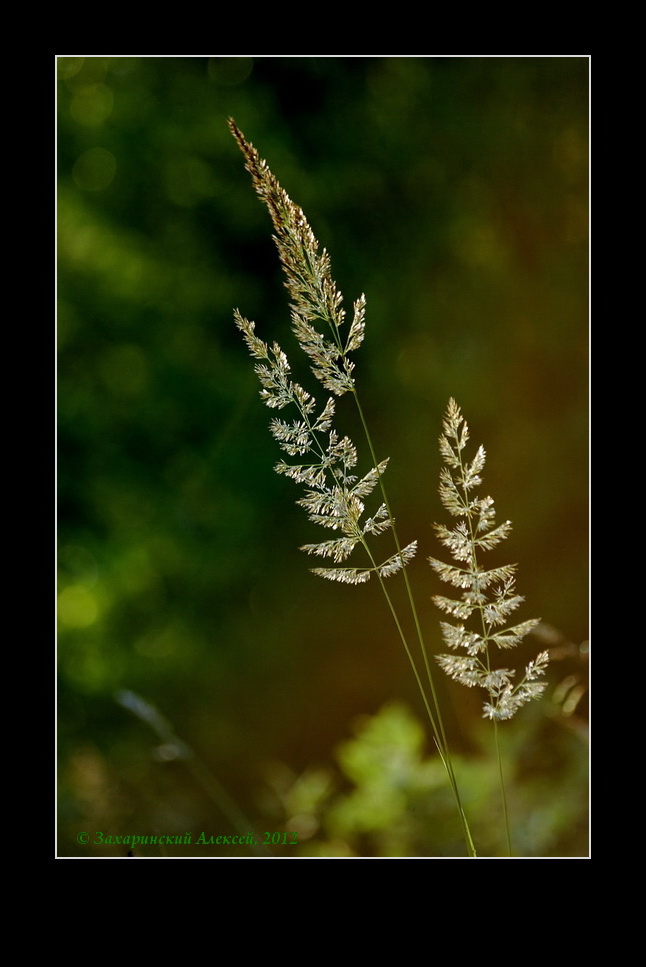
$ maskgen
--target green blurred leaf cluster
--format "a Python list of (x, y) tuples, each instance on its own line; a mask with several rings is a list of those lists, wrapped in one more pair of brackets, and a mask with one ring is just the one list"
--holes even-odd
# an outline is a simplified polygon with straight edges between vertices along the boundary
[[(263, 807), (286, 829), (299, 831), (300, 853), (306, 856), (463, 857), (464, 847), (440, 759), (427, 756), (423, 727), (407, 706), (392, 701), (372, 716), (361, 717), (354, 726), (354, 738), (345, 741), (335, 750), (340, 773), (311, 768), (298, 777), (279, 764), (268, 770), (268, 785), (273, 794), (262, 796)], [(540, 713), (525, 713), (522, 729), (516, 731), (513, 743), (513, 769), (508, 790), (516, 818), (514, 833), (519, 856), (587, 856), (587, 747), (557, 720), (549, 721)], [(489, 747), (492, 738), (483, 728), (477, 755), (456, 757), (455, 767), (481, 856), (503, 856), (502, 808), (497, 768)], [(542, 760), (530, 761), (540, 748)]]

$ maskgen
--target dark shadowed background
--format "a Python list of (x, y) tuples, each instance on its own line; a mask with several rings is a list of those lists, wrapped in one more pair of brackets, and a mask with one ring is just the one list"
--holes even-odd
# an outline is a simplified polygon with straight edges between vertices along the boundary
[[(300, 845), (275, 848), (275, 855), (462, 855), (458, 832), (408, 787), (400, 812), (338, 819), (339, 809), (370, 782), (345, 762), (341, 743), (381, 722), (394, 747), (414, 735), (424, 707), (376, 584), (350, 588), (313, 577), (299, 545), (325, 539), (295, 504), (299, 488), (271, 470), (280, 452), (266, 429), (271, 413), (260, 404), (252, 363), (233, 324), (233, 307), (256, 322), (259, 335), (297, 356), (269, 218), (254, 194), (226, 122), (230, 114), (307, 216), (331, 263), (348, 308), (361, 291), (367, 296), (367, 340), (355, 356), (357, 380), (380, 458), (390, 457), (387, 482), (402, 541), (421, 542), (410, 572), (430, 648), (444, 650), (432, 594), (446, 593), (425, 558), (442, 555), (431, 525), (447, 518), (437, 496), (441, 420), (449, 397), (454, 395), (488, 457), (483, 486), (515, 528), (491, 563), (519, 562), (518, 589), (527, 599), (518, 618), (542, 617), (549, 639), (528, 638), (512, 657), (518, 667), (547, 645), (554, 650), (546, 697), (503, 726), (519, 848), (531, 856), (587, 854), (585, 707), (588, 496), (588, 62), (586, 58), (325, 58), (64, 58), (58, 58), (59, 620), (59, 855), (124, 856), (128, 847), (77, 843), (78, 834), (194, 834), (191, 846), (142, 846), (134, 855), (251, 855), (248, 850), (194, 845), (199, 832), (230, 834), (242, 811), (256, 830), (300, 829)], [(488, 830), (498, 822), (496, 790), (490, 791), (490, 728), (480, 717), (480, 695), (439, 678), (451, 736), (480, 816), (482, 838), (494, 854), (502, 845)], [(114, 698), (125, 690), (153, 705), (172, 727), (164, 736)], [(337, 425), (357, 442), (364, 472), (370, 467), (350, 403), (339, 402)], [(421, 736), (417, 771), (435, 768), (430, 742)], [(412, 830), (406, 817), (426, 811), (428, 820)], [(305, 367), (297, 375), (316, 393)]]

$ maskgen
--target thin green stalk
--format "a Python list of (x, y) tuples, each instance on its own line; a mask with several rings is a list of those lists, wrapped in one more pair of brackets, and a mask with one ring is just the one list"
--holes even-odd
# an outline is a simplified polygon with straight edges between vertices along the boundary
[(513, 855), (507, 805), (506, 792), (503, 771), (502, 760), (498, 732), (498, 725), (497, 720), (493, 719), (495, 743), (499, 770), (504, 816), (506, 833), (508, 856), (510, 857)]
[[(437, 724), (432, 713), (414, 661), (383, 579), (379, 576), (381, 586), (394, 618), (412, 667), (426, 707), (433, 730), (437, 748), (448, 775), (458, 809), (468, 851), (473, 858), (477, 855), (462, 803), (454, 771), (442, 716), (419, 618), (406, 568), (402, 569), (407, 595), (425, 667), (437, 718)], [(373, 463), (375, 467), (379, 466), (367, 422), (356, 389), (353, 394)], [(401, 545), (399, 540), (394, 517), (391, 510), (382, 474), (379, 473), (379, 484), (384, 503), (390, 520), (397, 553), (401, 555)]]

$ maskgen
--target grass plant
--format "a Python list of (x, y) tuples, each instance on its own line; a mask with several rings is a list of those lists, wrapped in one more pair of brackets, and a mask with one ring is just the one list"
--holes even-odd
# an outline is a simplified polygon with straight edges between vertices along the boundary
[[(389, 460), (378, 458), (358, 392), (353, 354), (360, 348), (365, 332), (366, 299), (362, 293), (354, 302), (351, 321), (347, 321), (342, 296), (333, 280), (328, 252), (320, 247), (301, 208), (294, 204), (252, 144), (230, 118), (230, 130), (242, 152), (256, 192), (269, 211), (290, 300), (292, 329), (315, 377), (329, 395), (323, 404), (292, 378), (288, 358), (278, 343), (266, 343), (256, 335), (255, 325), (235, 309), (235, 321), (255, 362), (262, 400), (271, 410), (290, 410), (291, 419), (272, 418), (269, 429), (288, 458), (278, 461), (274, 469), (305, 489), (298, 501), (312, 522), (334, 533), (330, 539), (303, 545), (302, 550), (329, 563), (311, 568), (315, 576), (356, 586), (377, 579), (417, 683), (431, 727), (433, 737), (451, 788), (468, 856), (477, 854), (463, 805), (422, 629), (406, 568), (417, 552), (418, 541), (401, 541), (384, 481)], [(482, 481), (479, 474), (485, 459), (482, 447), (469, 465), (462, 462), (462, 451), (468, 439), (468, 430), (455, 403), (450, 400), (440, 449), (448, 468), (442, 472), (440, 495), (449, 512), (463, 518), (452, 531), (437, 524), (439, 537), (462, 566), (454, 567), (431, 558), (431, 563), (442, 579), (464, 590), (460, 602), (438, 596), (435, 603), (460, 621), (474, 615), (482, 623), (478, 631), (468, 632), (462, 624), (442, 623), (444, 639), (452, 650), (464, 649), (467, 655), (445, 655), (437, 658), (443, 670), (462, 683), (484, 687), (489, 692), (484, 714), (493, 720), (502, 788), (509, 854), (511, 849), (497, 722), (510, 717), (524, 702), (539, 695), (545, 685), (535, 680), (546, 671), (546, 651), (527, 667), (523, 680), (513, 687), (511, 669), (494, 669), (490, 662), (493, 647), (512, 648), (537, 622), (528, 621), (502, 631), (497, 628), (522, 600), (513, 590), (513, 565), (483, 572), (477, 555), (508, 536), (510, 522), (494, 527), (493, 500), (472, 498), (470, 491)], [(348, 394), (354, 401), (370, 458), (370, 469), (359, 475), (359, 451), (351, 439), (336, 428), (337, 400)], [(386, 581), (395, 575), (403, 581), (413, 634), (407, 631)], [(380, 504), (367, 516), (366, 500), (378, 492)], [(383, 534), (390, 534), (391, 548), (381, 552)]]
[[(525, 599), (515, 591), (515, 565), (506, 565), (486, 570), (480, 566), (480, 556), (507, 538), (512, 526), (509, 520), (495, 526), (494, 500), (489, 496), (480, 499), (472, 493), (482, 482), (481, 472), (485, 464), (486, 454), (484, 447), (479, 446), (472, 460), (467, 463), (463, 452), (469, 440), (469, 429), (455, 400), (450, 398), (444, 421), (444, 432), (440, 437), (440, 451), (445, 464), (440, 476), (440, 497), (445, 510), (459, 519), (454, 528), (434, 524), (439, 540), (450, 552), (457, 565), (449, 565), (433, 557), (428, 560), (442, 580), (463, 591), (459, 600), (441, 595), (434, 596), (435, 604), (451, 617), (458, 619), (458, 623), (440, 622), (444, 641), (453, 651), (467, 654), (444, 654), (437, 657), (439, 664), (451, 678), (469, 687), (482, 687), (489, 696), (483, 707), (484, 716), (492, 720), (501, 786), (508, 854), (513, 854), (497, 723), (511, 718), (517, 710), (532, 699), (540, 697), (546, 686), (545, 681), (538, 681), (545, 673), (549, 659), (548, 651), (543, 651), (527, 665), (523, 679), (514, 686), (515, 671), (508, 668), (493, 668), (492, 655), (497, 649), (506, 651), (515, 647), (539, 624), (540, 619), (531, 619), (509, 626), (506, 621)], [(471, 618), (475, 627), (464, 626)]]

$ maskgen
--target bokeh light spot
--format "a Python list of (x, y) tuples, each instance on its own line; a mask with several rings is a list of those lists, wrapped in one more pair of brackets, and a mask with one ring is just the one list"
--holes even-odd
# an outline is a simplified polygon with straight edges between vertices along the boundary
[(61, 592), (58, 598), (58, 615), (62, 624), (72, 628), (84, 628), (93, 624), (98, 616), (98, 607), (95, 598), (89, 590), (82, 585), (70, 585)]
[(81, 57), (61, 57), (57, 59), (57, 74), (58, 78), (66, 80), (77, 74), (82, 68), (85, 58)]
[(168, 195), (175, 204), (185, 207), (191, 207), (206, 198), (216, 195), (219, 190), (212, 168), (204, 161), (197, 157), (184, 157), (170, 162), (166, 168), (166, 186)]
[(112, 113), (114, 98), (111, 88), (102, 83), (95, 83), (79, 89), (72, 99), (70, 106), (70, 112), (73, 118), (78, 124), (89, 127), (99, 127)]
[(253, 62), (252, 58), (246, 57), (220, 57), (209, 59), (208, 70), (209, 77), (217, 83), (226, 86), (234, 86), (244, 82), (250, 76), (253, 66)]
[(83, 153), (77, 160), (73, 168), (73, 177), (78, 187), (86, 191), (98, 191), (103, 190), (111, 184), (116, 174), (116, 160), (113, 154), (106, 149), (99, 147), (94, 147)]

